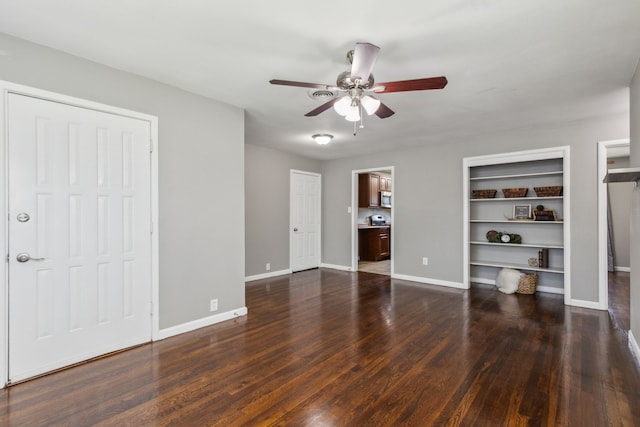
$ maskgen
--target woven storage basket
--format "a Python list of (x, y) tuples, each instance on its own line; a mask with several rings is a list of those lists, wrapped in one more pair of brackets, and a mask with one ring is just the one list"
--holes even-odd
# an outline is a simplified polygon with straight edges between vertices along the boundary
[(534, 187), (535, 194), (539, 197), (554, 197), (561, 196), (563, 191), (563, 186), (547, 186), (543, 187)]
[(497, 191), (496, 189), (485, 189), (483, 190), (472, 190), (472, 198), (477, 199), (495, 198)]
[(534, 273), (532, 274), (524, 274), (520, 280), (518, 286), (517, 293), (524, 294), (535, 294), (538, 280), (538, 275)]
[(504, 195), (505, 198), (510, 198), (525, 197), (528, 191), (528, 188), (503, 188), (502, 191)]

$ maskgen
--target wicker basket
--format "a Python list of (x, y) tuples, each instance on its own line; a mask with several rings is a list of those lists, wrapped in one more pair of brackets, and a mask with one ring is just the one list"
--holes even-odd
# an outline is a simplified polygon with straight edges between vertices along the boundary
[(482, 190), (472, 190), (472, 198), (475, 199), (480, 199), (495, 198), (497, 191), (496, 189), (486, 189)]
[(532, 274), (524, 274), (519, 281), (518, 286), (517, 293), (524, 294), (535, 294), (538, 280), (538, 275), (534, 273)]
[(554, 197), (561, 196), (563, 191), (563, 186), (547, 186), (543, 187), (534, 187), (535, 194), (539, 197)]
[(557, 217), (555, 212), (556, 211), (548, 209), (542, 210), (544, 211), (533, 210), (533, 213), (534, 221), (557, 221)]
[(528, 191), (528, 188), (503, 188), (502, 191), (504, 195), (505, 198), (512, 198), (525, 197)]

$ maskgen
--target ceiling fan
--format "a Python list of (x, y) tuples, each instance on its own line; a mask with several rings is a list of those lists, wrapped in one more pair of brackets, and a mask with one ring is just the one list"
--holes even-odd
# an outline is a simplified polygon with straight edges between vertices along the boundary
[(379, 52), (379, 47), (369, 43), (356, 43), (355, 48), (347, 53), (347, 58), (351, 65), (351, 70), (345, 71), (338, 75), (336, 85), (329, 85), (276, 79), (270, 80), (270, 84), (322, 89), (330, 91), (345, 92), (343, 96), (334, 98), (304, 115), (308, 117), (317, 115), (332, 107), (348, 121), (356, 122), (360, 121), (362, 126), (362, 117), (363, 109), (369, 115), (375, 114), (382, 119), (389, 117), (395, 112), (369, 93), (384, 93), (439, 89), (444, 88), (448, 82), (445, 76), (380, 83), (376, 84), (371, 73)]

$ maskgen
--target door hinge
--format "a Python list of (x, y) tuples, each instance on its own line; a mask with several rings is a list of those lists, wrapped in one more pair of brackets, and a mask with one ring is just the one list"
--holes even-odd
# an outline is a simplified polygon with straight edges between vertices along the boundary
[(10, 261), (10, 256), (8, 253), (6, 256), (6, 262), (9, 263)]
[(153, 147), (154, 149), (153, 145), (153, 141), (151, 138), (150, 143), (150, 153), (154, 152), (153, 151)]

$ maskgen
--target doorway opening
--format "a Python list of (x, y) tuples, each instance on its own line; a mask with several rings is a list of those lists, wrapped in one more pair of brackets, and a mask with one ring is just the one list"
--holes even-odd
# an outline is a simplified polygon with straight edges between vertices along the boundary
[[(628, 297), (628, 290), (617, 290), (610, 287), (628, 286), (628, 276), (630, 272), (630, 243), (629, 239), (630, 231), (630, 196), (634, 183), (619, 183), (609, 184), (603, 183), (604, 177), (609, 169), (625, 168), (629, 166), (629, 140), (604, 141), (598, 144), (598, 163), (599, 189), (598, 193), (599, 263), (599, 307), (604, 310), (609, 309), (610, 304), (615, 304), (618, 309), (629, 310), (630, 301)], [(626, 295), (622, 300), (618, 296), (615, 301), (610, 301), (609, 296), (613, 293), (617, 295)]]
[(360, 170), (353, 170), (352, 178), (352, 270), (392, 276), (394, 271), (393, 264), (394, 250), (393, 218), (394, 204), (394, 166), (389, 166)]

